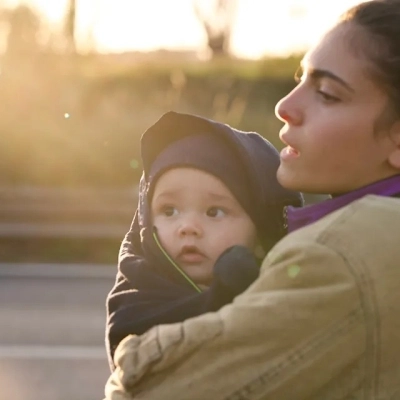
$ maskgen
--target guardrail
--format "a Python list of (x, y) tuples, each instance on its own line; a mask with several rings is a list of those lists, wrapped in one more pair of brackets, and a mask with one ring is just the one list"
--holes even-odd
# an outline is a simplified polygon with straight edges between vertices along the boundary
[(137, 189), (93, 189), (89, 188), (77, 189), (62, 188), (58, 189), (23, 187), (1, 187), (0, 192), (0, 237), (9, 238), (39, 237), (44, 238), (114, 238), (121, 239), (128, 229), (137, 205)]
[[(137, 205), (137, 187), (126, 189), (102, 189), (84, 188), (80, 189), (23, 187), (0, 187), (0, 238), (22, 238), (26, 237), (51, 238), (99, 238), (122, 239), (129, 227)], [(309, 195), (304, 197), (308, 204), (323, 200), (327, 196)]]

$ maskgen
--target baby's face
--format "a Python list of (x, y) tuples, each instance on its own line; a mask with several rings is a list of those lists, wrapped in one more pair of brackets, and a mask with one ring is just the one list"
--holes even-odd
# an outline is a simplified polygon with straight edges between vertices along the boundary
[(209, 285), (212, 279), (213, 267), (219, 256), (228, 248), (234, 245), (244, 245), (251, 249), (255, 248), (257, 238), (255, 225), (225, 184), (216, 177), (201, 170), (190, 168), (176, 168), (167, 171), (157, 180), (151, 203), (151, 209), (153, 225), (157, 228), (159, 238), (163, 247), (172, 258), (195, 283), (201, 285)]

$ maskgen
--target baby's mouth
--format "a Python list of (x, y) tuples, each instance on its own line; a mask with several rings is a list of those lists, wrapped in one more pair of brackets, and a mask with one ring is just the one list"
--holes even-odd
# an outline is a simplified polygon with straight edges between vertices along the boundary
[(184, 246), (179, 253), (177, 258), (178, 262), (186, 264), (196, 264), (201, 262), (206, 258), (205, 254), (200, 251), (196, 246)]

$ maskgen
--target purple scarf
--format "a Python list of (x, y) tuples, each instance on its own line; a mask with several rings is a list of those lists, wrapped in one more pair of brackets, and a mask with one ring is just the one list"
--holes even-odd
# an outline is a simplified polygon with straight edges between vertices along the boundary
[(287, 214), (288, 232), (292, 232), (302, 227), (306, 226), (339, 209), (369, 194), (383, 196), (392, 196), (400, 193), (400, 175), (396, 175), (391, 177), (374, 183), (334, 198), (301, 208), (297, 208), (292, 206), (287, 206)]

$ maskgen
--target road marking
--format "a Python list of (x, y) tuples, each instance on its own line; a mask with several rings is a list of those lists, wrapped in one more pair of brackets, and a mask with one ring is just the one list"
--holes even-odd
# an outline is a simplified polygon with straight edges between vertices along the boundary
[(49, 360), (106, 360), (106, 349), (102, 346), (42, 346), (30, 345), (8, 346), (0, 345), (0, 359)]
[(98, 278), (115, 279), (117, 271), (117, 266), (115, 265), (78, 264), (61, 264), (47, 263), (43, 264), (35, 263), (0, 263), (0, 277), (42, 278)]

